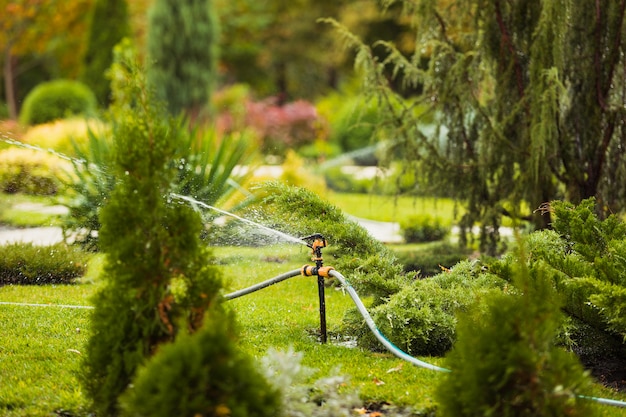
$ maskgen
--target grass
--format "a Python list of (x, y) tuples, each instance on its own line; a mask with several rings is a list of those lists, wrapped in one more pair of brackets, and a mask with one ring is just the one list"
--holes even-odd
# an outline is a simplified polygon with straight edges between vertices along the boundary
[(440, 219), (446, 224), (453, 224), (462, 214), (462, 208), (450, 199), (427, 197), (402, 196), (398, 197), (367, 194), (329, 192), (325, 197), (330, 202), (346, 213), (358, 217), (380, 221), (388, 221), (401, 222), (412, 216), (424, 214), (429, 214)]
[[(358, 390), (365, 404), (389, 403), (425, 412), (434, 408), (433, 392), (442, 374), (413, 366), (387, 353), (375, 353), (345, 346), (341, 337), (341, 318), (352, 305), (350, 298), (338, 290), (326, 288), (326, 311), (330, 342), (324, 346), (318, 342), (319, 310), (316, 278), (296, 277), (252, 294), (228, 302), (227, 306), (236, 312), (240, 329), (240, 347), (258, 359), (270, 348), (286, 351), (291, 348), (304, 354), (303, 365), (318, 370), (311, 378), (317, 379), (337, 371), (351, 378), (347, 389)], [(54, 411), (86, 416), (86, 400), (82, 395), (78, 377), (81, 351), (89, 334), (89, 310), (0, 305), (0, 416), (16, 417), (35, 416), (50, 416)], [(215, 253), (224, 277), (226, 293), (240, 289), (310, 263), (308, 248), (297, 246), (269, 246), (262, 248), (216, 248)], [(0, 301), (85, 305), (98, 286), (98, 276), (103, 260), (98, 256), (93, 258), (88, 274), (76, 285), (24, 287), (10, 286), (0, 288)], [(599, 405), (603, 416), (623, 416), (623, 409)], [(599, 387), (591, 395), (622, 399), (626, 397)], [(437, 365), (445, 366), (442, 358), (420, 358)], [(349, 278), (350, 271), (340, 271)]]
[(0, 331), (2, 338), (0, 344), (0, 414), (5, 417), (22, 416), (48, 416), (53, 412), (65, 410), (79, 411), (83, 409), (85, 402), (76, 376), (80, 362), (80, 351), (86, 340), (87, 334), (84, 330), (89, 328), (88, 311), (56, 308), (38, 308), (14, 306), (0, 306)]

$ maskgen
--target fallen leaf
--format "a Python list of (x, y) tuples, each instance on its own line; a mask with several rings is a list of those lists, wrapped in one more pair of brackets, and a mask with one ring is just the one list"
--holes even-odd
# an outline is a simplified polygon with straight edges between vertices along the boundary
[(377, 386), (384, 385), (385, 383), (385, 382), (381, 380), (376, 377), (375, 378), (374, 376), (373, 381)]
[(397, 372), (401, 371), (403, 367), (403, 363), (400, 363), (399, 365), (386, 371), (386, 373), (390, 373)]

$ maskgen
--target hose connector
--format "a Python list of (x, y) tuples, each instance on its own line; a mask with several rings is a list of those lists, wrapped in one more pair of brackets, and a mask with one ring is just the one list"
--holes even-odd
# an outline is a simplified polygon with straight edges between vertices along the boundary
[(301, 269), (301, 274), (304, 276), (317, 276), (326, 278), (330, 277), (330, 271), (335, 269), (330, 266), (323, 266), (321, 267), (313, 266), (306, 264)]

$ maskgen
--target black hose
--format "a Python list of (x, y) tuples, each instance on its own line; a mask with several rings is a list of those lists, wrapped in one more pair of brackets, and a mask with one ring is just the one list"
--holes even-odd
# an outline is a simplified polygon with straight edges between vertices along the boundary
[(268, 280), (262, 282), (254, 285), (250, 287), (245, 288), (226, 295), (223, 297), (227, 300), (229, 300), (243, 296), (262, 289), (285, 280), (302, 274), (299, 268), (285, 273)]

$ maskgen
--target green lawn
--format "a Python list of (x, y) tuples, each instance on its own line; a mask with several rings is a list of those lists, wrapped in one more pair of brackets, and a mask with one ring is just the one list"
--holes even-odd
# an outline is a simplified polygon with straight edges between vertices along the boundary
[(358, 217), (380, 221), (391, 221), (400, 222), (411, 216), (426, 214), (439, 218), (446, 223), (452, 223), (459, 218), (462, 213), (462, 208), (449, 199), (428, 197), (419, 197), (403, 196), (399, 197), (365, 194), (330, 192), (323, 197), (346, 213)]
[[(326, 288), (327, 320), (330, 342), (323, 346), (317, 339), (319, 324), (319, 311), (316, 278), (296, 277), (255, 293), (229, 301), (227, 305), (237, 313), (241, 336), (240, 347), (258, 359), (270, 348), (286, 351), (291, 348), (303, 353), (303, 365), (317, 369), (314, 380), (337, 370), (351, 379), (346, 389), (358, 389), (364, 404), (386, 402), (424, 412), (434, 407), (433, 390), (442, 374), (416, 367), (387, 353), (376, 353), (348, 347), (341, 343), (341, 321), (346, 310), (352, 307), (352, 300), (342, 291)], [(35, 307), (0, 305), (0, 416), (49, 416), (55, 411), (65, 410), (73, 415), (86, 415), (85, 402), (77, 376), (82, 350), (89, 334), (89, 310), (48, 307)], [(263, 248), (217, 248), (215, 252), (225, 279), (226, 292), (241, 289), (310, 263), (308, 250), (300, 246), (271, 246)], [(86, 277), (77, 285), (28, 287), (20, 286), (0, 287), (0, 301), (18, 302), (86, 305), (97, 287), (101, 258), (96, 256)], [(623, 409), (606, 406), (598, 406), (605, 416), (623, 416)], [(591, 395), (625, 399), (626, 395), (619, 395), (600, 388)], [(442, 358), (420, 358), (444, 367)], [(340, 271), (349, 279), (350, 271)]]

